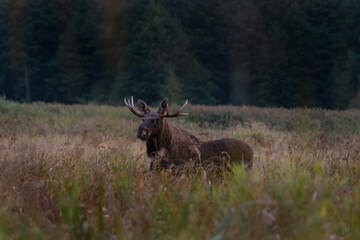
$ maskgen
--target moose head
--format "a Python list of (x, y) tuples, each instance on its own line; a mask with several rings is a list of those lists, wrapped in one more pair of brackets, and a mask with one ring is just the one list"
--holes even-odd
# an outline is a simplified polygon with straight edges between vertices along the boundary
[(170, 114), (169, 107), (169, 103), (167, 98), (163, 99), (160, 104), (158, 110), (152, 111), (150, 109), (145, 102), (139, 99), (138, 102), (138, 107), (139, 111), (135, 110), (134, 104), (133, 97), (131, 97), (131, 101), (124, 99), (124, 103), (129, 109), (129, 110), (137, 116), (143, 119), (143, 123), (139, 127), (137, 133), (137, 137), (144, 141), (148, 140), (152, 136), (156, 136), (163, 128), (164, 119), (167, 118), (182, 116), (187, 116), (189, 113), (182, 113), (183, 109), (185, 108), (188, 103), (187, 99), (185, 103), (176, 113)]

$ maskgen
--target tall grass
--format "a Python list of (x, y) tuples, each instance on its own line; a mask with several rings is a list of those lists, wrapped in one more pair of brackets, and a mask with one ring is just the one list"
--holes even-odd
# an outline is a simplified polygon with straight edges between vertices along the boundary
[(135, 134), (139, 121), (122, 107), (68, 105), (36, 103), (29, 105), (0, 100), (0, 239), (214, 239), (360, 239), (360, 118), (359, 111), (329, 111), (318, 109), (268, 109), (226, 106), (220, 107), (189, 106), (190, 117), (170, 120), (173, 124), (184, 128), (205, 140), (227, 137), (241, 138), (253, 147), (255, 155), (253, 171), (246, 171), (239, 166), (233, 166), (232, 171), (212, 174), (201, 169), (185, 172), (149, 172), (144, 142), (136, 140)]

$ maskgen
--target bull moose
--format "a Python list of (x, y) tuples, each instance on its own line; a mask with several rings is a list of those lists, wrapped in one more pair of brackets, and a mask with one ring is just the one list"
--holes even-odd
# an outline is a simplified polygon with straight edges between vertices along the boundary
[(173, 126), (168, 123), (167, 118), (189, 115), (186, 113), (181, 113), (188, 103), (187, 99), (185, 103), (177, 112), (170, 114), (168, 98), (162, 100), (158, 110), (152, 111), (143, 100), (138, 100), (138, 107), (139, 111), (135, 110), (133, 98), (131, 96), (131, 101), (124, 99), (124, 102), (131, 112), (137, 116), (143, 118), (143, 122), (138, 128), (137, 133), (137, 137), (146, 142), (147, 154), (151, 159), (150, 169), (153, 170), (155, 166), (165, 169), (166, 168), (182, 166), (192, 161), (200, 161), (200, 163), (209, 162), (215, 163), (216, 165), (221, 164), (227, 166), (229, 161), (233, 162), (242, 163), (249, 169), (252, 167), (253, 159), (253, 152), (250, 146), (246, 143), (237, 139), (227, 138), (211, 141), (203, 142), (188, 132), (182, 129)]

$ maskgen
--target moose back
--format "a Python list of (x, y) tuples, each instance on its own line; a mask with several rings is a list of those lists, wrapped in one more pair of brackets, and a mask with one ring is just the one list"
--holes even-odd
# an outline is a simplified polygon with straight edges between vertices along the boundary
[(163, 168), (167, 168), (175, 166), (181, 166), (191, 161), (210, 162), (220, 165), (228, 166), (229, 161), (244, 164), (247, 168), (251, 168), (253, 163), (253, 152), (250, 146), (246, 143), (237, 139), (227, 138), (211, 141), (203, 142), (185, 130), (175, 127), (168, 123), (167, 118), (189, 115), (182, 112), (188, 102), (188, 100), (176, 113), (170, 114), (168, 99), (166, 98), (161, 101), (159, 109), (152, 112), (144, 101), (138, 100), (138, 112), (135, 108), (132, 96), (131, 101), (124, 99), (125, 104), (133, 114), (143, 119), (143, 123), (138, 128), (137, 133), (137, 137), (146, 142), (147, 154), (151, 159), (150, 170), (157, 166)]

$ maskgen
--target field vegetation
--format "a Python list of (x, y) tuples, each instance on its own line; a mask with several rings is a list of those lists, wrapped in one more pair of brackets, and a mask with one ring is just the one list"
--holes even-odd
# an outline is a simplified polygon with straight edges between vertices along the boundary
[(223, 106), (211, 107), (193, 105), (187, 108), (191, 116), (168, 120), (173, 124), (189, 131), (203, 140), (231, 137), (244, 140), (252, 146), (255, 156), (253, 169), (248, 172), (240, 166), (233, 166), (230, 173), (212, 169), (195, 168), (191, 170), (149, 172), (149, 161), (145, 155), (145, 144), (136, 138), (135, 133), (141, 120), (135, 117), (124, 107), (47, 104), (42, 103), (22, 104), (0, 99), (0, 239), (236, 239), (360, 239), (360, 110), (332, 111), (317, 109), (290, 109)]

